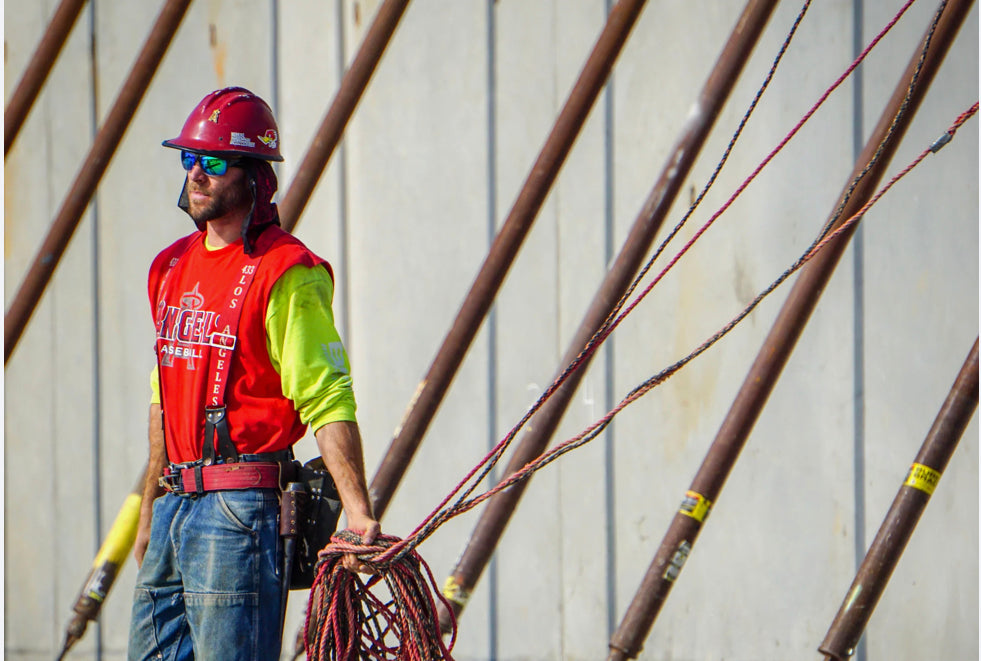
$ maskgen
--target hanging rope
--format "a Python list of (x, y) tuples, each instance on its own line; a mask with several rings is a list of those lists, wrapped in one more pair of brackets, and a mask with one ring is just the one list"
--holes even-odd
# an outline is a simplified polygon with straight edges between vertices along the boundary
[(958, 128), (979, 111), (977, 101), (972, 107), (960, 115), (942, 137), (919, 155), (883, 187), (857, 212), (836, 229), (814, 244), (788, 269), (760, 294), (738, 315), (696, 349), (680, 360), (659, 372), (633, 389), (619, 404), (578, 435), (558, 445), (510, 475), (490, 490), (453, 508), (442, 520), (451, 518), (468, 511), (499, 492), (524, 479), (564, 454), (585, 444), (597, 437), (618, 413), (664, 382), (692, 360), (703, 353), (723, 337), (748, 315), (761, 301), (820, 252), (827, 244), (856, 224), (873, 205), (897, 182), (904, 177), (928, 155), (937, 151), (949, 142)]
[[(753, 102), (741, 121), (720, 162), (701, 193), (681, 221), (661, 244), (600, 327), (580, 353), (550, 385), (519, 421), (488, 455), (478, 464), (438, 506), (435, 511), (406, 538), (406, 544), (411, 547), (418, 545), (445, 521), (477, 504), (468, 505), (471, 494), (500, 458), (518, 433), (544, 403), (636, 307), (664, 277), (697, 240), (731, 205), (756, 177), (800, 130), (834, 91), (840, 86), (899, 20), (915, 0), (908, 0), (897, 13), (840, 76), (819, 98), (792, 130), (779, 143), (727, 201), (709, 220), (667, 266), (628, 307), (624, 308), (626, 303), (668, 244), (690, 217), (716, 179), (750, 116), (771, 79), (787, 47), (810, 4), (805, 2)], [(943, 3), (932, 21), (934, 28), (943, 9)], [(463, 491), (454, 505), (446, 507), (450, 500)], [(920, 66), (929, 44), (929, 38), (921, 53)], [(906, 94), (908, 100), (912, 87), (912, 83)], [(692, 356), (681, 364), (678, 368), (696, 356)], [(508, 477), (508, 486), (515, 482)]]
[[(590, 356), (623, 319), (666, 274), (693, 244), (735, 200), (815, 113), (835, 89), (839, 87), (896, 24), (916, 0), (908, 0), (863, 51), (825, 92), (791, 131), (763, 161), (722, 208), (717, 211), (709, 221), (646, 290), (640, 296), (627, 312), (617, 317), (624, 305), (671, 241), (685, 225), (716, 180), (749, 119), (772, 78), (810, 5), (810, 0), (805, 1), (754, 99), (741, 120), (723, 155), (705, 186), (679, 223), (660, 244), (654, 254), (636, 277), (603, 323), (579, 354), (549, 386), (519, 421), (485, 459), (467, 475), (457, 488), (436, 508), (441, 511), (453, 496), (469, 483), (470, 487), (460, 495), (457, 504), (463, 503), (495, 466), (520, 430), (554, 393)], [(438, 514), (432, 525), (437, 528), (446, 518)], [(943, 8), (942, 4), (934, 19), (934, 28)]]
[[(742, 119), (723, 156), (709, 180), (685, 217), (634, 281), (607, 318), (580, 353), (546, 389), (518, 422), (496, 446), (459, 484), (435, 509), (441, 513), (431, 520), (427, 519), (409, 538), (413, 538), (424, 528), (433, 530), (449, 517), (454, 508), (444, 509), (454, 495), (460, 492), (465, 484), (471, 484), (458, 498), (456, 505), (462, 505), (498, 462), (517, 434), (540, 408), (598, 347), (612, 331), (609, 327), (616, 314), (665, 245), (677, 232), (701, 201), (717, 177), (760, 99), (769, 85), (803, 18), (811, 4), (811, 0), (805, 0), (758, 91)], [(420, 534), (420, 541), (428, 536), (429, 532)]]
[[(928, 148), (873, 196), (861, 209), (832, 233), (828, 234), (829, 228), (839, 219), (847, 201), (857, 185), (880, 157), (885, 145), (893, 134), (900, 118), (905, 114), (931, 42), (933, 33), (947, 3), (943, 0), (935, 13), (904, 99), (887, 132), (870, 161), (852, 181), (844, 198), (815, 241), (805, 250), (804, 254), (733, 319), (691, 353), (636, 387), (613, 409), (579, 435), (555, 447), (510, 476), (488, 492), (458, 505), (446, 514), (440, 521), (450, 518), (470, 509), (499, 491), (521, 480), (567, 452), (588, 442), (598, 436), (619, 412), (667, 379), (726, 335), (758, 306), (761, 301), (816, 255), (829, 242), (853, 225), (899, 180), (915, 167), (930, 153), (934, 153), (949, 142), (958, 128), (978, 111), (977, 103), (958, 117), (940, 139)], [(800, 128), (829, 95), (826, 91), (805, 117), (737, 190), (729, 200), (708, 221), (637, 298), (618, 315), (614, 310), (607, 322), (587, 344), (584, 353), (600, 343), (623, 321), (694, 243), (731, 204), (747, 185)], [(894, 24), (912, 2), (908, 2), (897, 15), (833, 85), (832, 89), (837, 87)], [(617, 307), (622, 308), (628, 292)], [(635, 286), (643, 276), (642, 272), (635, 280)], [(661, 252), (660, 248), (645, 270)]]
[[(414, 549), (447, 520), (464, 513), (530, 475), (564, 454), (597, 438), (619, 412), (660, 384), (721, 339), (756, 308), (759, 303), (837, 237), (857, 223), (882, 196), (929, 155), (947, 144), (961, 125), (978, 112), (978, 103), (960, 115), (941, 137), (888, 182), (860, 210), (831, 232), (851, 194), (879, 157), (906, 109), (946, 0), (937, 11), (903, 103), (887, 135), (866, 167), (854, 178), (841, 204), (803, 255), (733, 319), (691, 353), (634, 388), (620, 403), (580, 434), (560, 444), (476, 497), (470, 496), (526, 422), (570, 375), (613, 331), (743, 191), (885, 35), (914, 1), (910, 0), (727, 201), (629, 306), (625, 304), (670, 240), (678, 233), (716, 178), (784, 52), (787, 41), (710, 180), (679, 225), (661, 245), (582, 352), (549, 387), (509, 433), (405, 539), (383, 535), (371, 546), (360, 545), (360, 536), (347, 530), (336, 534), (320, 554), (316, 579), (310, 593), (305, 626), (305, 642), (309, 660), (338, 661), (356, 658), (399, 661), (448, 660), (457, 634), (454, 620), (449, 645), (442, 642), (433, 593), (443, 602), (447, 612), (452, 614), (428, 567)], [(376, 573), (366, 582), (341, 566), (344, 555), (353, 554)], [(371, 590), (383, 582), (390, 596), (382, 600)], [(793, 27), (789, 40), (811, 1), (807, 0)], [(463, 490), (457, 501), (448, 508), (449, 501)]]

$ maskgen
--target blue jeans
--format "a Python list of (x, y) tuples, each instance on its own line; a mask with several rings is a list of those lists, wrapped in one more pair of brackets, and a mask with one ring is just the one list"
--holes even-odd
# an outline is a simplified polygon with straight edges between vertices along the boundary
[(130, 632), (128, 659), (134, 661), (161, 659), (168, 661), (271, 661), (279, 658), (281, 643), (281, 595), (282, 551), (278, 528), (279, 498), (277, 490), (257, 489), (234, 491), (215, 491), (192, 497), (165, 494), (154, 502), (150, 542), (137, 577)]

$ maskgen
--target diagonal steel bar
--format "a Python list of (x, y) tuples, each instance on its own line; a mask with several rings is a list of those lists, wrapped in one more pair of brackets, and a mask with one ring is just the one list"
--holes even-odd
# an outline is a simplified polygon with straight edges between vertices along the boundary
[(282, 227), (288, 231), (293, 231), (343, 133), (345, 128), (368, 84), (410, 0), (386, 0), (377, 11), (374, 19), (351, 65), (344, 75), (337, 93), (295, 175), (286, 194), (279, 205)]
[[(610, 643), (609, 661), (617, 661), (636, 657), (691, 550), (705, 520), (708, 505), (715, 502), (750, 432), (850, 239), (853, 230), (844, 232), (803, 268), (691, 485), (686, 499), (692, 499), (704, 507), (691, 508), (685, 503), (675, 516), (643, 580)], [(836, 210), (844, 201), (844, 209), (832, 227), (837, 227), (860, 209), (873, 193), (972, 4), (973, 0), (950, 0), (937, 26), (906, 110), (891, 132), (890, 129), (905, 99), (925, 41), (921, 41), (848, 180), (852, 182), (866, 167), (881, 147), (880, 156), (845, 202), (847, 190), (834, 206)]]
[(173, 38), (192, 0), (167, 0), (94, 141), (79, 170), (72, 187), (65, 199), (35, 259), (5, 316), (5, 364), (9, 359), (27, 324), (41, 298), (101, 179)]
[(494, 299), (524, 239), (531, 227), (562, 165), (586, 119), (646, 1), (642, 0), (620, 0), (610, 12), (605, 26), (583, 68), (517, 198), (436, 356), (409, 407), (371, 484), (370, 491), (376, 516), (381, 517), (407, 468)]
[[(667, 159), (659, 177), (634, 223), (624, 244), (596, 293), (560, 364), (560, 371), (573, 362), (607, 318), (642, 266), (653, 241), (750, 56), (776, 5), (776, 0), (749, 0), (698, 97), (688, 120)], [(445, 591), (455, 615), (459, 615), (492, 555), (529, 481), (524, 480), (497, 495), (489, 501), (447, 583)], [(504, 477), (512, 474), (542, 454), (559, 425), (590, 362), (588, 357), (568, 377), (527, 424), (526, 429), (508, 464)], [(440, 603), (440, 615), (444, 629), (450, 624), (449, 615)]]
[(858, 572), (819, 650), (828, 660), (845, 661), (850, 658), (926, 506), (964, 431), (977, 409), (979, 398), (979, 362), (977, 338), (962, 367), (860, 567)]
[(4, 118), (4, 156), (8, 153), (37, 96), (60, 53), (81, 11), (87, 0), (62, 0), (52, 17), (47, 28), (5, 109)]

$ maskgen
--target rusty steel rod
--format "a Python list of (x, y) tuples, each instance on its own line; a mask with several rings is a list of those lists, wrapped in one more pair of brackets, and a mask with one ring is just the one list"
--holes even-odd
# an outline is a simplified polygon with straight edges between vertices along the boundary
[[(660, 175), (634, 223), (617, 257), (604, 278), (560, 364), (557, 376), (578, 357), (583, 348), (601, 327), (642, 266), (652, 243), (767, 23), (776, 5), (776, 0), (749, 0), (703, 87), (674, 147), (669, 153)], [(480, 518), (443, 591), (454, 612), (458, 616), (491, 557), (529, 481), (524, 480), (492, 498)], [(525, 433), (509, 461), (504, 477), (511, 475), (545, 451), (591, 361), (588, 357), (568, 377), (528, 423)], [(445, 630), (451, 622), (444, 605), (439, 604), (441, 624)]]
[(63, 47), (81, 11), (87, 0), (62, 0), (48, 24), (47, 28), (5, 109), (5, 144), (4, 155), (8, 153)]
[(167, 0), (109, 112), (79, 170), (72, 187), (65, 199), (35, 259), (5, 316), (5, 364), (9, 359), (27, 324), (38, 304), (101, 179), (175, 34), (182, 21), (191, 0)]
[[(628, 609), (610, 642), (609, 661), (633, 658), (639, 653), (659, 611), (690, 553), (711, 506), (715, 502), (750, 432), (850, 239), (853, 230), (843, 233), (803, 268), (717, 434)], [(905, 113), (896, 120), (926, 41), (921, 41), (848, 180), (849, 184), (863, 171), (883, 142), (879, 158), (852, 192), (833, 227), (837, 227), (860, 209), (873, 193), (972, 4), (972, 0), (951, 0), (938, 24)], [(839, 208), (847, 195), (844, 191), (834, 208)], [(895, 119), (895, 129), (889, 133)]]
[(343, 134), (345, 128), (364, 92), (410, 0), (386, 0), (379, 8), (351, 65), (342, 78), (339, 89), (279, 206), (280, 217), (283, 228), (292, 233), (300, 217)]
[(562, 165), (585, 121), (646, 1), (642, 0), (621, 0), (611, 9), (606, 23), (501, 229), (494, 240), (488, 254), (431, 366), (418, 388), (381, 464), (372, 481), (370, 491), (376, 516), (381, 517), (407, 468), (494, 299), (524, 239), (531, 227)]
[(845, 661), (850, 658), (924, 510), (966, 427), (974, 415), (979, 399), (979, 363), (977, 338), (942, 406), (859, 569), (853, 582), (819, 649), (826, 659)]

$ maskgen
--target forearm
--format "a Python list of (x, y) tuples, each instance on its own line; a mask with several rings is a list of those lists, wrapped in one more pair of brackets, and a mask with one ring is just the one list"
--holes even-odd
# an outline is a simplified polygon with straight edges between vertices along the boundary
[(167, 456), (164, 442), (163, 421), (161, 406), (157, 404), (151, 404), (148, 423), (149, 455), (143, 492), (140, 508), (140, 516), (136, 541), (134, 547), (134, 554), (138, 564), (142, 564), (143, 558), (149, 539), (152, 517), (152, 511), (154, 500), (164, 492), (158, 480), (167, 464)]
[(375, 523), (373, 511), (368, 492), (365, 476), (362, 443), (358, 426), (355, 422), (333, 422), (320, 427), (315, 434), (322, 458), (336, 485), (350, 525), (355, 526)]
[(143, 496), (143, 507), (152, 507), (152, 502), (164, 492), (160, 486), (158, 478), (162, 475), (164, 468), (168, 463), (164, 440), (162, 408), (159, 404), (150, 404), (148, 437), (149, 441), (149, 455), (147, 473)]

